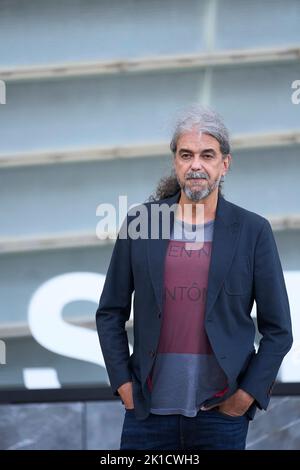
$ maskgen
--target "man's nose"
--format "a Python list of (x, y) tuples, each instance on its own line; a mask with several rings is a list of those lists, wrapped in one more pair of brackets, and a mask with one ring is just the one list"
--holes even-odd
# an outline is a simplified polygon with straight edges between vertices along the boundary
[(192, 162), (191, 166), (191, 170), (196, 171), (203, 169), (202, 162), (201, 158), (198, 156), (194, 156)]

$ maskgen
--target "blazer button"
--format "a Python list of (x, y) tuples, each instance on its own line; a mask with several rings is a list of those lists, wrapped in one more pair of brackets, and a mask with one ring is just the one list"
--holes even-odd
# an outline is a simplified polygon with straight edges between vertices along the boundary
[(159, 311), (158, 316), (158, 318), (161, 318), (161, 313)]
[(150, 356), (153, 357), (155, 356), (155, 351), (153, 350), (152, 349), (149, 353)]

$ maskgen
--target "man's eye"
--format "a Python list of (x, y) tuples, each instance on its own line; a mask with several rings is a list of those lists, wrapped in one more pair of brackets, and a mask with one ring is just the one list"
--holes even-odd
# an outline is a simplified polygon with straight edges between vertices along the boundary
[(182, 158), (187, 159), (191, 157), (191, 155), (189, 154), (182, 154)]
[(213, 155), (208, 154), (204, 155), (205, 160), (206, 159), (210, 159), (213, 158)]

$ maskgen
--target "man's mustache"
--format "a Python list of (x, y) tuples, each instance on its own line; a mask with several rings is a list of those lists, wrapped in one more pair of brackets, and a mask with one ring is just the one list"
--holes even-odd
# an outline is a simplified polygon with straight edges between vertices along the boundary
[(202, 172), (191, 172), (193, 173), (189, 173), (186, 175), (186, 179), (191, 179), (202, 178), (207, 180), (209, 179), (207, 174)]

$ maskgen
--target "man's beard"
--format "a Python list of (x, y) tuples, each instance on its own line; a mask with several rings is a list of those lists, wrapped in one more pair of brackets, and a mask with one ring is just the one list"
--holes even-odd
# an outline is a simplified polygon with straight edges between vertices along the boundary
[[(202, 189), (191, 189), (191, 187), (186, 184), (186, 182), (183, 183), (178, 180), (178, 182), (181, 188), (184, 192), (188, 199), (192, 201), (193, 202), (198, 202), (206, 198), (207, 197), (218, 187), (220, 183), (221, 177), (217, 179), (211, 184), (208, 183), (207, 187)], [(209, 176), (204, 173), (198, 172), (194, 172), (187, 175), (186, 178), (190, 180), (194, 178), (205, 178), (208, 182), (208, 177)]]

